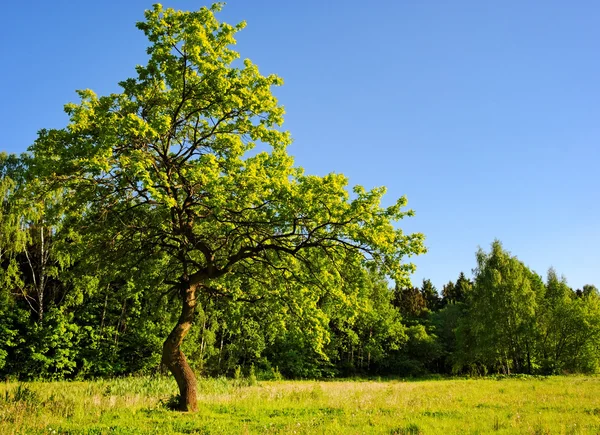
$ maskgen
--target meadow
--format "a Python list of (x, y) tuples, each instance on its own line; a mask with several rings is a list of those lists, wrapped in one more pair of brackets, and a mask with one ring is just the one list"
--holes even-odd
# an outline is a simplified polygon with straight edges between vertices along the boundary
[(490, 433), (569, 434), (600, 433), (600, 377), (537, 377), (419, 380), (272, 381), (251, 382), (243, 379), (200, 379), (199, 384), (199, 413), (185, 413), (169, 410), (177, 385), (169, 378), (138, 377), (80, 382), (36, 382), (24, 383), (6, 382), (0, 386), (0, 434), (218, 434), (222, 433), (341, 434), (383, 433), (387, 434)]

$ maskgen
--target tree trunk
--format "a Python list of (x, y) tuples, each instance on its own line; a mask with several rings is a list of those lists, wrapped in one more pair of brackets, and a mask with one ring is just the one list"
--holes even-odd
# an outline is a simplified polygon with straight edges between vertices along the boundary
[(179, 402), (179, 410), (184, 411), (197, 411), (197, 383), (196, 378), (183, 353), (180, 349), (183, 340), (191, 328), (196, 304), (196, 289), (194, 285), (181, 291), (182, 303), (182, 310), (177, 323), (165, 341), (163, 346), (162, 361), (175, 378), (179, 388), (180, 393)]
[(205, 337), (206, 327), (206, 313), (204, 313), (203, 320), (201, 339), (200, 348), (200, 366), (201, 374), (203, 373), (204, 369), (204, 353), (206, 345)]
[(108, 286), (107, 289), (105, 297), (105, 301), (101, 319), (100, 332), (101, 335), (104, 327), (106, 313), (108, 301)]
[[(370, 369), (371, 353), (369, 349), (368, 353), (367, 366), (367, 370), (369, 370)], [(369, 331), (369, 343), (371, 343), (372, 337), (373, 335), (373, 331), (372, 326)]]
[(40, 272), (39, 283), (38, 296), (39, 308), (38, 313), (39, 323), (42, 323), (44, 315), (44, 296), (46, 280), (46, 265), (48, 257), (47, 253), (45, 249), (44, 226), (42, 225), (40, 229)]
[(532, 373), (532, 365), (531, 358), (530, 345), (528, 341), (526, 345), (527, 355), (528, 373), (530, 376)]

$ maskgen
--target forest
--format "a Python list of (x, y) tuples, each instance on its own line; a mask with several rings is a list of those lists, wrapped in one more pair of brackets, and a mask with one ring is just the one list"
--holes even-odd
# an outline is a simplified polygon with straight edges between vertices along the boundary
[(284, 112), (270, 89), (283, 83), (276, 75), (263, 76), (249, 60), (242, 61), (231, 47), (244, 23), (233, 26), (216, 20), (220, 5), (194, 12), (175, 11), (156, 5), (137, 26), (149, 39), (148, 64), (136, 68), (137, 76), (120, 82), (121, 92), (100, 97), (90, 90), (77, 91), (81, 101), (64, 106), (70, 122), (63, 129), (42, 129), (28, 151), (20, 156), (0, 153), (0, 373), (5, 379), (32, 380), (88, 379), (171, 372), (180, 387), (180, 408), (195, 410), (196, 376), (248, 376), (263, 379), (369, 376), (415, 377), (430, 374), (454, 375), (599, 373), (600, 369), (600, 293), (593, 283), (574, 290), (552, 267), (543, 278), (496, 241), (475, 253), (471, 279), (461, 271), (439, 290), (426, 278), (418, 288), (410, 284), (411, 256), (426, 254), (424, 235), (403, 233), (398, 222), (413, 215), (404, 196), (388, 207), (381, 206), (385, 188), (350, 187), (344, 175), (308, 176), (285, 151), (292, 139), (281, 127)]

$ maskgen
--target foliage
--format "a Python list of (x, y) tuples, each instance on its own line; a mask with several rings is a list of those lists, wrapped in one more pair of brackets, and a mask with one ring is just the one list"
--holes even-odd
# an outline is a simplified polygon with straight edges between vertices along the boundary
[(466, 278), (463, 272), (461, 272), (458, 279), (455, 284), (451, 281), (444, 286), (442, 293), (443, 297), (443, 301), (446, 303), (453, 303), (464, 302), (469, 294), (472, 288), (472, 282)]
[[(300, 282), (278, 280), (276, 275), (262, 277), (260, 281), (228, 277), (228, 288), (245, 290), (231, 297), (202, 293), (194, 327), (184, 347), (193, 368), (200, 374), (233, 376), (238, 366), (246, 375), (254, 365), (256, 379), (299, 378), (326, 378), (343, 375), (372, 374), (419, 375), (430, 373), (466, 373), (477, 374), (519, 372), (547, 373), (600, 371), (600, 297), (594, 286), (586, 285), (583, 291), (575, 292), (551, 268), (546, 284), (495, 242), (489, 255), (480, 250), (474, 285), (461, 273), (456, 282), (446, 285), (440, 302), (427, 279), (421, 288), (397, 286), (392, 292), (381, 270), (371, 267), (355, 269), (350, 286), (341, 280), (342, 291), (310, 293)], [(176, 316), (180, 305), (163, 282), (162, 270), (124, 257), (120, 263), (102, 262), (100, 253), (87, 250), (83, 231), (55, 224), (48, 240), (55, 267), (48, 275), (43, 322), (40, 318), (38, 301), (23, 297), (23, 283), (31, 282), (30, 267), (23, 254), (23, 249), (37, 249), (33, 238), (17, 226), (12, 238), (5, 237), (3, 248), (0, 336), (0, 374), (23, 379), (61, 379), (161, 372), (160, 356), (156, 353)], [(25, 192), (12, 187), (4, 204), (4, 223), (10, 224)], [(266, 297), (264, 287), (274, 291), (277, 284), (288, 293), (285, 298)], [(26, 172), (28, 159), (11, 158), (11, 167)], [(507, 340), (508, 322), (515, 322), (511, 341)], [(21, 180), (20, 189), (27, 185), (15, 169), (12, 176)], [(10, 182), (5, 174), (4, 186)]]
[(468, 315), (465, 319), (475, 340), (473, 351), (479, 361), (489, 367), (497, 367), (509, 374), (512, 371), (520, 372), (526, 369), (531, 373), (533, 348), (535, 341), (535, 322), (538, 296), (545, 291), (541, 279), (527, 268), (524, 264), (504, 250), (500, 242), (496, 240), (492, 243), (491, 252), (487, 253), (480, 249), (477, 254), (477, 264), (474, 287), (470, 296)]
[(420, 291), (426, 303), (427, 309), (432, 312), (438, 310), (441, 304), (441, 300), (435, 287), (429, 279), (424, 279)]
[(599, 327), (600, 313), (598, 304), (600, 297), (593, 292), (587, 292), (578, 297), (568, 286), (565, 277), (559, 279), (552, 267), (548, 272), (545, 297), (542, 303), (543, 310), (540, 316), (542, 364), (542, 370), (547, 373), (574, 372), (592, 372), (597, 371), (600, 360), (600, 351), (597, 346), (600, 342)]
[(422, 234), (403, 234), (397, 222), (413, 214), (404, 197), (383, 207), (384, 188), (351, 187), (343, 174), (306, 175), (287, 153), (291, 135), (281, 129), (284, 111), (271, 91), (283, 81), (275, 75), (263, 75), (250, 60), (241, 61), (233, 46), (243, 23), (233, 26), (216, 20), (221, 4), (192, 13), (154, 6), (138, 26), (149, 39), (148, 62), (136, 68), (136, 76), (120, 82), (121, 91), (100, 97), (90, 90), (78, 90), (80, 101), (65, 106), (70, 121), (64, 129), (43, 129), (27, 154), (19, 156), (0, 153), (0, 376), (22, 379), (74, 379), (163, 373), (174, 355), (201, 375), (260, 378), (326, 378), (355, 375), (420, 375), (430, 373), (594, 373), (600, 371), (600, 292), (592, 284), (574, 292), (551, 268), (546, 283), (495, 240), (489, 253), (478, 250), (473, 282), (462, 273), (439, 292), (427, 278), (418, 289), (408, 279), (415, 267), (405, 258), (425, 252)]

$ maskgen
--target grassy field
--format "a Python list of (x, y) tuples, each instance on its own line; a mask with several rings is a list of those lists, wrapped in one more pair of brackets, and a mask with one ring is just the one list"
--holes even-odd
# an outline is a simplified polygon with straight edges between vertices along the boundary
[(24, 433), (57, 434), (176, 434), (211, 433), (353, 434), (374, 433), (400, 434), (505, 433), (554, 434), (600, 434), (600, 377), (552, 377), (548, 378), (470, 379), (403, 381), (269, 381), (250, 386), (238, 381), (222, 379), (205, 379), (200, 381), (199, 413), (184, 414), (168, 410), (168, 399), (175, 393), (175, 383), (167, 378), (131, 378), (89, 382), (15, 383), (7, 382), (0, 386), (0, 434)]

